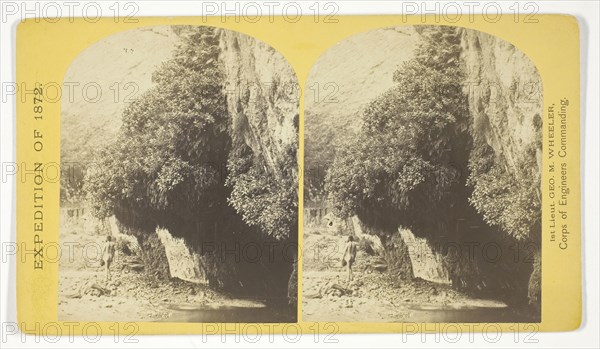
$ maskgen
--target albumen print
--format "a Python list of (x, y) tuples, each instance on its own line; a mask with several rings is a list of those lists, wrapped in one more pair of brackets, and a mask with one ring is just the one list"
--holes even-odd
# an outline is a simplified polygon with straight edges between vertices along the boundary
[(203, 322), (295, 322), (297, 311), (297, 162), (299, 103), (295, 72), (280, 53), (268, 45), (242, 33), (205, 26), (154, 26), (119, 32), (91, 45), (72, 62), (64, 80), (97, 85), (103, 95), (62, 101), (61, 126), (61, 175), (60, 242), (72, 244), (74, 253), (61, 255), (59, 274), (59, 320)]
[(518, 48), (499, 38), (479, 31), (449, 26), (399, 26), (379, 29), (354, 35), (328, 49), (313, 65), (306, 85), (305, 114), (304, 194), (302, 311), (304, 321), (378, 322), (539, 322), (541, 298), (541, 233), (542, 87), (536, 66)]

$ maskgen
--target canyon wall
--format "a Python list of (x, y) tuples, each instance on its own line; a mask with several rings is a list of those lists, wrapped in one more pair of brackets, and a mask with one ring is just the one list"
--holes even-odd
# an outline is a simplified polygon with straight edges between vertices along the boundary
[[(528, 298), (530, 303), (539, 305), (541, 294), (540, 284), (541, 274), (541, 210), (542, 122), (543, 84), (536, 67), (523, 51), (501, 38), (477, 31), (461, 29), (462, 59), (465, 65), (466, 75), (464, 90), (469, 96), (469, 110), (472, 119), (473, 149), (470, 164), (471, 175), (470, 182), (474, 189), (472, 202), (480, 214), (502, 233), (514, 239), (509, 248), (521, 248), (524, 252), (517, 259), (516, 272), (531, 272), (530, 277), (521, 276), (520, 281), (528, 283)], [(481, 166), (481, 162), (486, 160), (474, 158), (483, 154), (493, 160)], [(501, 192), (494, 198), (488, 195), (491, 190)], [(494, 150), (485, 152), (484, 148)]]
[[(283, 56), (272, 47), (249, 36), (234, 31), (222, 30), (220, 34), (221, 59), (224, 67), (228, 111), (231, 118), (233, 132), (232, 137), (242, 139), (252, 150), (255, 155), (263, 158), (269, 172), (277, 177), (285, 175), (280, 166), (286, 162), (291, 151), (295, 155), (298, 142), (299, 88), (295, 72)], [(297, 165), (291, 173), (297, 178)]]

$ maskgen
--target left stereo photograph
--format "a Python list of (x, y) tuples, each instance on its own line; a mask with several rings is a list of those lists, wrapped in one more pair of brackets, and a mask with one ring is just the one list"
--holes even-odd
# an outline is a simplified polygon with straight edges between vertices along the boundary
[(298, 184), (298, 143), (299, 91), (296, 75), (286, 59), (270, 45), (238, 32), (206, 26), (155, 26), (122, 31), (96, 42), (80, 53), (67, 70), (63, 83), (75, 82), (85, 87), (83, 96), (63, 95), (61, 115), (60, 245), (71, 246), (71, 253), (62, 253), (59, 264), (58, 291), (58, 319), (64, 321), (265, 322), (297, 322)]

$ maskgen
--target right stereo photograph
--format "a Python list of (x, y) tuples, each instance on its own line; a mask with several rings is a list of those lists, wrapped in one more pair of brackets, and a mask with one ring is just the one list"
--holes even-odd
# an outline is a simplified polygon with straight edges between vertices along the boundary
[(304, 133), (304, 195), (302, 251), (302, 321), (373, 322), (436, 322), (453, 323), (476, 322), (530, 323), (541, 321), (541, 181), (542, 159), (542, 82), (535, 65), (520, 49), (498, 37), (466, 28), (446, 26), (400, 26), (377, 29), (351, 36), (332, 47), (315, 62), (306, 82)]

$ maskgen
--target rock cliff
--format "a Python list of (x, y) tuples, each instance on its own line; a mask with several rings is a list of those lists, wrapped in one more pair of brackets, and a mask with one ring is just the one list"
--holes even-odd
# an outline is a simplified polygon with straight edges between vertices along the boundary
[[(470, 183), (475, 190), (470, 200), (486, 221), (515, 240), (510, 245), (524, 248), (528, 255), (518, 260), (520, 273), (531, 273), (529, 278), (520, 278), (521, 287), (527, 288), (523, 283), (528, 283), (528, 298), (530, 303), (540, 305), (541, 255), (540, 246), (542, 142), (541, 125), (543, 87), (541, 78), (533, 62), (520, 50), (508, 42), (486, 33), (469, 30), (461, 30), (462, 59), (467, 73), (464, 91), (469, 95), (469, 110), (472, 118), (473, 148), (470, 161)], [(488, 157), (488, 160), (476, 157)]]
[[(324, 107), (325, 103), (306, 102), (306, 167), (323, 165), (329, 177), (330, 190), (337, 191), (339, 208), (352, 210), (341, 214), (358, 214), (363, 223), (372, 229), (381, 228), (388, 237), (397, 237), (397, 230), (410, 227), (412, 232), (403, 235), (403, 244), (419, 246), (434, 254), (425, 266), (434, 273), (426, 278), (451, 283), (455, 288), (482, 293), (516, 303), (527, 301), (539, 305), (540, 235), (541, 198), (540, 175), (542, 152), (541, 144), (542, 84), (535, 66), (522, 51), (510, 43), (489, 34), (462, 28), (416, 26), (381, 29), (359, 34), (336, 45), (318, 59), (309, 77), (308, 87), (337, 72), (356, 72), (355, 76), (368, 82), (374, 75), (396, 79), (389, 84), (375, 83), (354, 84), (349, 90), (344, 83), (350, 78), (342, 78), (336, 98), (340, 104)], [(450, 163), (457, 185), (446, 191), (453, 194), (437, 200), (434, 196), (422, 209), (429, 210), (432, 205), (441, 209), (421, 218), (419, 210), (410, 214), (428, 192), (417, 195), (409, 189), (400, 197), (374, 186), (364, 187), (370, 178), (401, 181), (408, 176), (397, 177), (403, 166), (389, 170), (386, 166), (367, 168), (363, 179), (360, 169), (352, 168), (352, 158), (360, 158), (356, 152), (367, 148), (358, 146), (348, 159), (326, 148), (342, 149), (333, 135), (346, 134), (334, 125), (358, 124), (354, 115), (363, 115), (363, 121), (372, 123), (358, 131), (362, 142), (377, 145), (377, 135), (384, 135), (399, 149), (408, 149), (419, 158), (422, 146), (412, 149), (410, 137), (404, 136), (407, 146), (387, 127), (378, 128), (378, 119), (402, 130), (410, 127), (411, 117), (427, 111), (433, 101), (450, 104), (448, 109), (426, 115), (442, 123), (445, 113), (454, 113), (452, 121), (442, 133), (434, 135), (436, 142), (447, 142), (447, 159), (423, 152), (423, 156), (442, 168)], [(372, 41), (378, 44), (367, 52), (368, 59), (358, 58), (349, 61), (343, 49), (359, 43), (360, 48), (368, 47)], [(419, 91), (418, 74), (411, 76), (413, 67), (431, 70), (426, 91)], [(315, 198), (323, 196), (319, 183), (324, 176), (316, 176), (309, 190), (316, 190)], [(341, 158), (336, 167), (344, 169), (337, 173), (329, 168), (333, 158)], [(355, 97), (362, 92), (376, 95), (365, 100)], [(412, 275), (416, 276), (423, 266), (413, 263)], [(365, 106), (370, 100), (375, 111), (367, 115)], [(416, 131), (429, 136), (432, 125)], [(349, 192), (343, 189), (354, 185), (363, 191)], [(384, 157), (386, 165), (393, 164), (397, 157)], [(459, 90), (443, 90), (456, 83)], [(514, 250), (526, 251), (515, 259)], [(502, 256), (493, 256), (491, 250), (499, 250)], [(346, 177), (343, 172), (350, 172), (358, 178)], [(372, 86), (383, 88), (374, 93)], [(353, 104), (346, 100), (362, 100)], [(376, 135), (368, 132), (377, 128)]]
[(270, 173), (279, 178), (283, 175), (280, 166), (288, 160), (290, 150), (296, 151), (298, 140), (299, 95), (298, 83), (293, 69), (282, 55), (272, 47), (247, 35), (227, 30), (220, 30), (221, 58), (226, 79), (225, 84), (228, 109), (232, 124), (233, 138), (240, 138), (251, 148), (255, 156), (262, 157)]
[[(289, 302), (295, 303), (296, 291), (295, 267), (297, 239), (297, 192), (298, 170), (297, 158), (299, 105), (299, 91), (297, 79), (293, 69), (282, 55), (272, 47), (244, 34), (227, 30), (219, 30), (220, 59), (225, 78), (224, 85), (230, 122), (230, 132), (232, 147), (227, 164), (228, 177), (227, 184), (232, 190), (228, 202), (251, 228), (257, 230), (258, 244), (275, 243), (275, 259), (267, 262), (267, 269), (257, 272), (273, 279), (264, 283), (267, 288), (277, 288), (281, 285), (288, 284), (281, 292), (287, 292)], [(270, 253), (264, 247), (261, 254), (266, 255)]]
[(538, 177), (541, 171), (541, 136), (539, 132), (542, 110), (542, 81), (533, 62), (521, 51), (512, 44), (497, 37), (482, 32), (470, 30), (462, 30), (462, 55), (467, 75), (465, 83), (465, 92), (469, 94), (469, 109), (473, 119), (474, 131), (482, 136), (489, 145), (498, 150), (502, 159), (512, 172), (519, 173), (517, 169), (520, 155), (528, 151), (528, 147), (535, 146), (535, 171)]
[[(149, 31), (160, 37), (156, 45), (168, 38), (168, 58), (152, 69), (145, 65), (143, 74), (133, 65), (130, 69), (142, 76), (152, 76), (152, 82), (145, 92), (111, 115), (120, 121), (121, 127), (108, 147), (98, 154), (97, 166), (86, 176), (84, 189), (88, 194), (94, 213), (100, 218), (115, 216), (130, 235), (136, 236), (145, 255), (157, 257), (144, 262), (152, 263), (152, 270), (161, 270), (159, 277), (177, 277), (196, 282), (203, 282), (246, 296), (263, 296), (273, 301), (282, 301), (288, 297), (288, 282), (292, 273), (297, 246), (297, 159), (299, 102), (296, 76), (284, 57), (268, 45), (244, 34), (216, 28), (199, 26), (171, 26)], [(140, 29), (124, 35), (132, 40), (139, 36)], [(114, 163), (128, 163), (124, 172)], [(135, 52), (139, 56), (147, 52)]]

